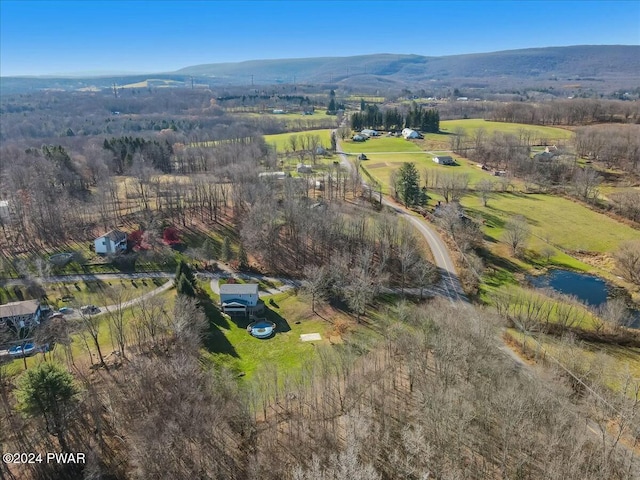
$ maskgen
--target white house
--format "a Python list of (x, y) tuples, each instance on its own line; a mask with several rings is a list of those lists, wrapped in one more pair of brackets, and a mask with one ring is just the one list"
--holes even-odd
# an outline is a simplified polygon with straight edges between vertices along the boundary
[(413, 129), (405, 128), (402, 130), (402, 136), (406, 139), (415, 139), (422, 138), (422, 135)]
[(229, 314), (234, 314), (241, 313), (245, 315), (255, 313), (261, 312), (264, 305), (259, 301), (258, 288), (258, 284), (231, 284), (227, 283), (219, 286), (221, 307), (223, 312)]
[(27, 300), (25, 301), (13, 302), (2, 305), (0, 305), (0, 325), (5, 324), (21, 328), (39, 324), (41, 317), (41, 308), (39, 302), (36, 300)]
[(94, 240), (95, 252), (99, 254), (107, 254), (125, 252), (127, 248), (127, 234), (118, 230), (112, 230)]
[(455, 161), (452, 157), (448, 156), (437, 156), (433, 158), (433, 162), (442, 165), (455, 165)]
[(369, 137), (359, 134), (357, 134), (352, 137), (352, 139), (353, 141), (358, 142), (363, 142), (367, 140), (368, 138)]

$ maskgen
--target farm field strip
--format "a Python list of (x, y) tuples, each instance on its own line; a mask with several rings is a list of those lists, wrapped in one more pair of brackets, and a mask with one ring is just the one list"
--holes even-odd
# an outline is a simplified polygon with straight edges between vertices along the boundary
[[(299, 138), (309, 135), (319, 135), (321, 145), (325, 148), (329, 148), (331, 141), (331, 129), (315, 129), (306, 131), (268, 135), (264, 135), (264, 138), (267, 144), (275, 146), (278, 152), (283, 152), (291, 150), (290, 138), (293, 136), (297, 136)], [(299, 139), (297, 147), (300, 148), (300, 142)]]
[(440, 130), (444, 133), (452, 134), (456, 129), (460, 128), (464, 130), (467, 135), (473, 135), (478, 129), (484, 129), (488, 135), (498, 132), (512, 134), (517, 136), (522, 132), (526, 131), (531, 133), (534, 139), (560, 140), (566, 140), (572, 137), (573, 133), (569, 130), (557, 127), (501, 122), (488, 121), (483, 119), (465, 119), (461, 120), (445, 120), (440, 122)]
[(559, 245), (568, 250), (604, 253), (614, 251), (623, 241), (639, 239), (640, 232), (603, 214), (593, 211), (578, 203), (561, 197), (544, 194), (535, 194), (503, 193), (493, 192), (487, 207), (482, 207), (480, 199), (473, 196), (466, 196), (461, 202), (471, 213), (481, 216), (494, 228), (485, 228), (485, 233), (495, 240), (499, 240), (506, 220), (516, 215), (523, 215), (530, 225), (533, 235), (546, 239), (553, 245)]

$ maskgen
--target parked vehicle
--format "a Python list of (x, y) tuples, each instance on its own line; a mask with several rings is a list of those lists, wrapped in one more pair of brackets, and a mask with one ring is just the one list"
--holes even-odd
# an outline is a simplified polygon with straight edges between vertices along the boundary
[(23, 345), (18, 345), (11, 347), (8, 351), (9, 355), (16, 358), (20, 358), (26, 356), (30, 356), (36, 353), (37, 349), (33, 343), (27, 343)]
[(81, 313), (91, 315), (96, 314), (100, 312), (100, 310), (97, 306), (93, 305), (86, 305), (81, 307)]
[(69, 314), (73, 313), (73, 308), (67, 307), (63, 307), (59, 309), (59, 313), (63, 314)]

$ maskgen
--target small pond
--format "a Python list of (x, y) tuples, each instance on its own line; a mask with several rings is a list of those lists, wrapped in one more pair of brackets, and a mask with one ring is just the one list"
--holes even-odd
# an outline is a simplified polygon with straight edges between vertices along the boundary
[[(537, 276), (527, 276), (527, 280), (536, 288), (550, 288), (566, 295), (573, 295), (581, 301), (590, 306), (596, 307), (605, 303), (613, 289), (601, 278), (596, 276), (560, 269), (554, 269), (543, 275)], [(640, 310), (632, 310), (631, 314), (634, 319), (630, 326), (634, 328), (640, 328)]]

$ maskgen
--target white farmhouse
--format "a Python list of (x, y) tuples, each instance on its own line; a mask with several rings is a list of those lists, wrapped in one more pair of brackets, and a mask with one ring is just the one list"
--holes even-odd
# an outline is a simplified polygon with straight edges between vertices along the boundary
[(422, 135), (413, 129), (405, 128), (402, 130), (402, 136), (406, 139), (417, 139), (422, 138)]
[(94, 242), (95, 252), (99, 254), (111, 254), (115, 253), (126, 252), (127, 246), (127, 234), (118, 230), (112, 230), (95, 239)]

